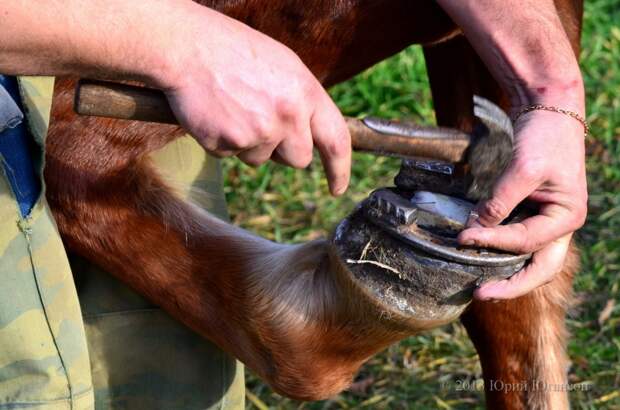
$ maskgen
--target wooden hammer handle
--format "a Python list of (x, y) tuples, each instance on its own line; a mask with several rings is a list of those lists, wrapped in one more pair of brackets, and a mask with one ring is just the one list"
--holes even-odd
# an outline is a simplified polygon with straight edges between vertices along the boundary
[[(351, 136), (353, 149), (383, 155), (407, 158), (426, 158), (455, 163), (463, 161), (470, 142), (470, 135), (453, 129), (435, 127), (427, 127), (411, 124), (403, 124), (380, 120), (372, 120), (364, 121), (349, 117), (345, 117)], [(86, 80), (81, 80), (76, 91), (75, 110), (78, 114), (129, 120), (174, 124), (179, 124), (164, 93), (159, 90), (116, 83)]]

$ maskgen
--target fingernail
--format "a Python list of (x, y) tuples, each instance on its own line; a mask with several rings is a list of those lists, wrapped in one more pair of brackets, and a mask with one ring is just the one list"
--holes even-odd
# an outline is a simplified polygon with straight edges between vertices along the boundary
[(464, 236), (462, 232), (457, 238), (458, 242), (460, 245), (469, 246), (474, 245), (474, 239), (467, 235), (466, 233)]
[(478, 294), (480, 293), (476, 292), (474, 294), (474, 299), (484, 302), (489, 301), (487, 300), (491, 299), (485, 296), (483, 296)]
[(335, 196), (339, 196), (345, 193), (347, 189), (347, 186), (342, 186), (334, 189), (334, 194)]
[(501, 281), (490, 281), (492, 282), (487, 282), (478, 287), (475, 291), (475, 295), (476, 299), (483, 301), (491, 301), (495, 300), (494, 293), (496, 293), (497, 287), (500, 286)]
[(474, 296), (477, 300), (490, 303), (495, 303), (500, 301), (492, 296), (484, 295), (480, 295), (476, 293)]
[(474, 209), (470, 211), (466, 224), (467, 227), (481, 227), (483, 226), (480, 221), (480, 216), (477, 210), (475, 209)]
[(474, 297), (477, 300), (484, 302), (490, 301), (492, 299), (486, 296), (480, 296), (477, 294), (475, 294)]

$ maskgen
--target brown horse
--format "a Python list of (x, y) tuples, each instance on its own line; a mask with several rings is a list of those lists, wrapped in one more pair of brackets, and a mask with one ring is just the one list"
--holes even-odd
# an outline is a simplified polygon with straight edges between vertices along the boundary
[[(177, 198), (151, 165), (146, 155), (185, 133), (178, 127), (75, 116), (72, 110), (75, 79), (58, 79), (47, 146), (46, 179), (49, 199), (66, 246), (109, 271), (191, 328), (232, 353), (283, 394), (305, 400), (327, 397), (345, 388), (360, 365), (372, 355), (417, 330), (432, 328), (455, 318), (448, 317), (432, 322), (418, 322), (398, 316), (387, 317), (353, 282), (327, 242), (319, 241), (293, 247), (269, 242), (220, 221), (192, 204)], [(242, 21), (280, 41), (294, 50), (326, 87), (344, 80), (412, 44), (422, 44), (424, 48), (438, 123), (468, 130), (473, 126), (472, 94), (482, 95), (507, 108), (506, 97), (451, 19), (432, 1), (385, 0), (243, 0), (201, 0), (203, 4)], [(495, 303), (473, 302), (461, 318), (480, 356), (486, 385), (495, 379), (507, 383), (565, 383), (567, 370), (565, 316), (571, 293), (571, 283), (578, 255), (572, 250), (561, 273), (551, 283), (519, 299)], [(567, 408), (567, 393), (546, 389), (506, 392), (486, 390), (489, 408)], [(580, 0), (556, 0), (556, 5), (575, 52), (579, 50), (582, 8)]]

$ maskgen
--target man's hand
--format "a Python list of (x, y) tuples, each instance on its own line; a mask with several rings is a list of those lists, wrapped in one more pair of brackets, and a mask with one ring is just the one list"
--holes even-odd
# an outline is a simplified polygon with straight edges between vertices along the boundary
[(0, 74), (75, 75), (116, 80), (137, 80), (164, 89), (181, 124), (193, 134), (206, 150), (218, 156), (237, 155), (248, 164), (258, 165), (271, 158), (294, 167), (305, 167), (311, 162), (313, 145), (320, 151), (332, 194), (340, 194), (345, 191), (349, 181), (351, 149), (349, 132), (339, 111), (317, 80), (292, 51), (283, 45), (241, 23), (191, 1), (153, 0), (146, 2), (118, 0), (95, 1), (69, 0), (49, 0), (42, 2), (1, 2), (0, 7)]
[(305, 168), (312, 161), (313, 145), (320, 151), (332, 194), (342, 194), (347, 187), (350, 173), (351, 149), (350, 135), (342, 115), (318, 81), (295, 54), (285, 46), (239, 22), (204, 7), (197, 7), (194, 18), (185, 22), (191, 35), (173, 49), (178, 50), (173, 60), (177, 62), (160, 82), (165, 85), (171, 105), (182, 125), (191, 132), (208, 152), (218, 156), (236, 155), (243, 161), (251, 165), (259, 165), (270, 159), (298, 168)]
[[(515, 154), (513, 160), (496, 185), (490, 199), (478, 205), (478, 217), (459, 237), (460, 243), (496, 248), (519, 253), (534, 253), (529, 265), (510, 279), (484, 285), (476, 291), (475, 296), (480, 299), (502, 299), (518, 297), (551, 280), (563, 265), (572, 233), (582, 225), (585, 219), (587, 204), (583, 126), (575, 119), (559, 113), (543, 111), (534, 111), (522, 116), (515, 126)], [(583, 84), (577, 61), (552, 0), (438, 0), (438, 2), (459, 25), (490, 71), (508, 95), (515, 111), (532, 104), (541, 104), (569, 110), (583, 116), (585, 111)], [(540, 213), (519, 223), (499, 225), (521, 201), (526, 199), (538, 203)]]
[[(587, 195), (584, 159), (584, 128), (577, 120), (558, 113), (545, 111), (533, 111), (521, 117), (516, 126), (515, 149), (513, 161), (495, 186), (492, 198), (477, 205), (478, 219), (470, 222), (470, 227), (458, 235), (461, 244), (498, 248), (517, 253), (534, 253), (532, 260), (522, 271), (507, 280), (488, 283), (476, 290), (475, 297), (482, 299), (501, 299), (518, 297), (550, 281), (562, 268), (572, 233), (584, 224), (587, 208)], [(519, 203), (526, 199), (539, 204), (539, 214), (518, 223), (499, 225)]]

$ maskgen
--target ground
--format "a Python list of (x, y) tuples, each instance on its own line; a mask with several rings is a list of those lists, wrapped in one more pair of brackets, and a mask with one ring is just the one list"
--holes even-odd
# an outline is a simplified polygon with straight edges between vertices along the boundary
[[(592, 0), (586, 2), (585, 25), (581, 63), (585, 77), (588, 100), (588, 118), (593, 128), (588, 140), (589, 154), (588, 164), (590, 201), (588, 222), (576, 237), (582, 249), (582, 268), (575, 282), (579, 303), (569, 317), (568, 324), (572, 335), (568, 352), (572, 361), (569, 376), (570, 382), (581, 386), (570, 394), (573, 409), (620, 409), (620, 221), (620, 0)], [(480, 368), (475, 351), (462, 326), (457, 323), (405, 340), (372, 359), (362, 370), (354, 389), (328, 401), (304, 404), (280, 397), (248, 373), (248, 408), (269, 409), (329, 409), (352, 408), (387, 409), (467, 409), (484, 407)], [(271, 239), (284, 242), (299, 242), (327, 235), (331, 228), (374, 188), (391, 184), (399, 164), (396, 160), (355, 154), (351, 187), (343, 198), (334, 199), (329, 196), (320, 164), (315, 161), (309, 170), (298, 171), (271, 164), (253, 170), (234, 159), (225, 161), (226, 189), (231, 215), (235, 223)], [(421, 49), (412, 47), (344, 84), (334, 87), (330, 92), (344, 114), (355, 116), (372, 115), (395, 118), (407, 118), (432, 125), (434, 119), (432, 105)]]

